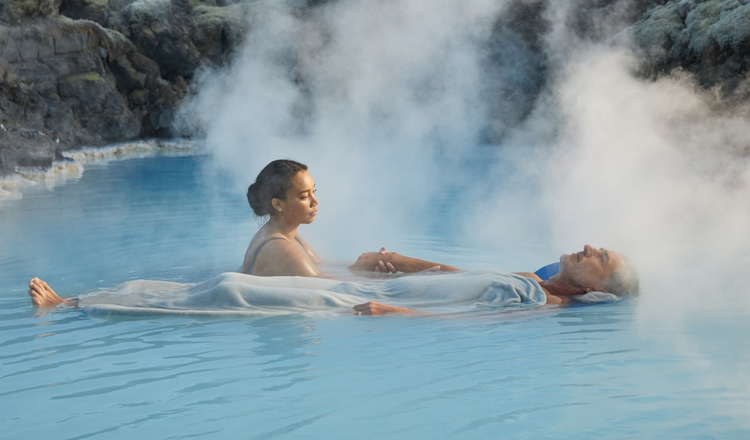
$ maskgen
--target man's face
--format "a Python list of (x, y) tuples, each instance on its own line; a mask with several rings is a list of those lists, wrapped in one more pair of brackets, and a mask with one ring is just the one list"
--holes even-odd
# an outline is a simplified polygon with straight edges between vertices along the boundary
[(571, 287), (578, 288), (586, 292), (598, 290), (604, 290), (604, 283), (620, 265), (624, 264), (622, 256), (615, 252), (604, 248), (596, 249), (589, 245), (585, 245), (584, 250), (570, 254), (565, 254), (560, 257), (560, 270), (557, 276), (562, 280), (568, 283)]

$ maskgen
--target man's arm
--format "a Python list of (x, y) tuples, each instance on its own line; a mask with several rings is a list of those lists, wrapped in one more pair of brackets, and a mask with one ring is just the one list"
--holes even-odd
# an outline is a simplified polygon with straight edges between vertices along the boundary
[(419, 312), (411, 309), (392, 306), (376, 302), (368, 302), (363, 304), (355, 305), (353, 309), (354, 314), (359, 315), (372, 315), (372, 316), (396, 313), (403, 314), (422, 314)]

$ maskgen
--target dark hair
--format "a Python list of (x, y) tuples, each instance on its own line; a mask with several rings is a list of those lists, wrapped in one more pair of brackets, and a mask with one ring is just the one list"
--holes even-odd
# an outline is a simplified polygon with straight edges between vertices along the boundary
[(291, 186), (291, 179), (300, 171), (307, 170), (307, 166), (298, 162), (290, 160), (274, 160), (267, 165), (259, 174), (255, 182), (249, 186), (247, 193), (247, 198), (249, 203), (255, 214), (259, 217), (273, 214), (274, 210), (271, 202), (274, 197), (285, 201), (287, 192)]

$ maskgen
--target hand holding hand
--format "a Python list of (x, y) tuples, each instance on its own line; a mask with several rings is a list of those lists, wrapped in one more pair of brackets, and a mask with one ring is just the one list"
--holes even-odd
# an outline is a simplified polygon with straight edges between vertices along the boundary
[(375, 271), (379, 273), (389, 273), (396, 274), (398, 271), (390, 262), (384, 263), (381, 259), (376, 267), (375, 265)]
[(361, 254), (354, 264), (349, 266), (350, 270), (374, 271), (379, 273), (390, 274), (394, 274), (398, 272), (398, 270), (392, 262), (393, 257), (398, 254), (393, 253), (389, 253), (385, 247), (383, 247), (377, 252), (368, 252)]

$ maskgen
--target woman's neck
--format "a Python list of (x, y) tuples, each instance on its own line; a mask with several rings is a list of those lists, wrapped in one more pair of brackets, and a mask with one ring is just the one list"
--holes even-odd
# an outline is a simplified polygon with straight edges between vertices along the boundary
[(267, 223), (263, 227), (268, 229), (267, 230), (268, 235), (275, 234), (279, 234), (285, 237), (290, 240), (294, 240), (296, 236), (297, 232), (298, 224), (290, 224), (286, 222), (281, 218), (277, 215), (271, 217)]

